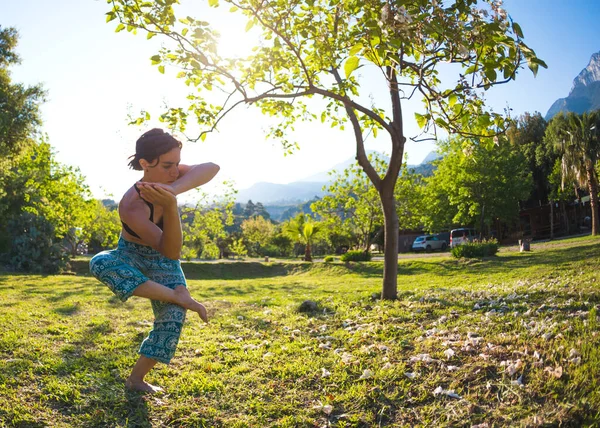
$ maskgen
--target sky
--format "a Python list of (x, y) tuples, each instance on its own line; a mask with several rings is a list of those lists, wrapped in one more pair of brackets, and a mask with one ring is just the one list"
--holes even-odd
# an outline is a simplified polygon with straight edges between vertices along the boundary
[[(43, 128), (60, 162), (79, 167), (95, 197), (118, 199), (140, 177), (140, 173), (127, 168), (127, 158), (134, 153), (135, 141), (146, 129), (162, 124), (153, 120), (143, 128), (128, 125), (128, 117), (146, 109), (156, 118), (164, 104), (183, 105), (187, 88), (175, 77), (176, 71), (168, 69), (163, 76), (148, 60), (162, 46), (158, 36), (147, 41), (144, 34), (114, 33), (115, 22), (105, 23), (105, 13), (111, 9), (104, 0), (0, 0), (0, 27), (17, 27), (21, 36), (17, 50), (23, 62), (12, 69), (13, 81), (29, 85), (41, 83), (48, 92), (47, 102), (42, 106)], [(290, 183), (326, 170), (356, 155), (352, 131), (333, 130), (319, 122), (298, 126), (291, 139), (300, 142), (300, 150), (286, 157), (279, 141), (264, 139), (269, 121), (253, 108), (242, 107), (223, 121), (219, 132), (210, 134), (204, 143), (183, 142), (182, 163), (192, 164), (210, 161), (221, 165), (221, 172), (206, 191), (218, 194), (221, 181), (232, 181), (236, 189), (244, 189), (257, 182)], [(600, 50), (600, 0), (505, 0), (503, 7), (523, 29), (525, 41), (548, 66), (547, 70), (541, 68), (536, 78), (527, 70), (521, 70), (514, 82), (494, 88), (486, 94), (487, 104), (497, 112), (509, 106), (513, 115), (539, 111), (544, 115), (555, 100), (568, 95), (574, 78), (588, 65), (591, 55)], [(221, 28), (223, 50), (240, 55), (252, 49), (252, 35), (244, 33), (245, 22), (222, 8), (208, 10), (205, 0), (182, 0), (185, 12)], [(436, 146), (431, 142), (409, 142), (405, 145), (409, 164), (419, 164)], [(419, 102), (404, 108), (407, 136), (415, 136), (419, 132), (412, 113), (420, 106)], [(367, 149), (390, 153), (390, 143), (383, 132), (377, 138), (369, 137), (366, 142)], [(387, 102), (384, 88), (366, 86), (366, 95)]]

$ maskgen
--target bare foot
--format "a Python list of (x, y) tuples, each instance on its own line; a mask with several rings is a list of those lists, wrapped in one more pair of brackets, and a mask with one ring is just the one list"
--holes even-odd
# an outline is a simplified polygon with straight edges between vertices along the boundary
[(134, 391), (146, 392), (151, 393), (155, 393), (164, 391), (162, 387), (155, 386), (143, 381), (133, 381), (127, 378), (126, 383), (126, 387), (131, 390)]
[(200, 318), (205, 322), (208, 323), (208, 317), (206, 308), (200, 303), (194, 299), (192, 297), (186, 287), (182, 286), (177, 286), (174, 290), (177, 295), (178, 295), (179, 305), (185, 308), (193, 311), (199, 314)]

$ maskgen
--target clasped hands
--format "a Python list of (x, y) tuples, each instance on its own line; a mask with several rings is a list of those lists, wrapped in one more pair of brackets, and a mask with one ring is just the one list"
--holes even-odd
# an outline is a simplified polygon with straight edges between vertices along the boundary
[(176, 193), (171, 185), (160, 183), (138, 182), (137, 185), (140, 191), (140, 196), (149, 203), (166, 207), (173, 205), (177, 205)]

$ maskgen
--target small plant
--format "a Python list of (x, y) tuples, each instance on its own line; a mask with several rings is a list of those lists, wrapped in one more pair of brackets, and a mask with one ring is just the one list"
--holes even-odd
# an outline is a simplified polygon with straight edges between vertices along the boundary
[(370, 261), (372, 257), (371, 253), (367, 251), (354, 250), (350, 250), (341, 256), (341, 260), (345, 262), (348, 261)]
[(498, 244), (497, 240), (492, 238), (492, 239), (480, 241), (481, 242), (470, 242), (460, 245), (454, 247), (451, 251), (453, 257), (458, 258), (477, 258), (481, 257), (494, 256), (498, 251)]
[(332, 256), (327, 256), (324, 258), (324, 262), (326, 263), (330, 263), (334, 261), (334, 257)]

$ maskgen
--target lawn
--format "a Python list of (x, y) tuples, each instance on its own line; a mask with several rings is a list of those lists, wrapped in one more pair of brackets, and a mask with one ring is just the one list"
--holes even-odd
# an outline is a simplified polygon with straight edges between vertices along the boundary
[[(176, 356), (170, 366), (158, 365), (148, 380), (165, 388), (165, 392), (154, 396), (126, 391), (123, 383), (137, 357), (137, 348), (152, 324), (150, 302), (135, 297), (123, 304), (104, 286), (86, 274), (85, 259), (74, 262), (75, 275), (52, 276), (0, 274), (0, 426), (44, 427), (81, 426), (211, 426), (235, 427), (358, 426), (564, 426), (600, 425), (600, 331), (597, 312), (600, 307), (600, 240), (590, 237), (533, 245), (531, 253), (504, 251), (486, 260), (454, 260), (448, 255), (402, 260), (399, 264), (399, 301), (380, 301), (372, 296), (381, 290), (382, 263), (184, 263), (191, 293), (208, 304), (213, 319), (206, 326), (193, 314), (189, 314)], [(311, 314), (297, 311), (307, 298), (318, 302), (319, 309)]]

